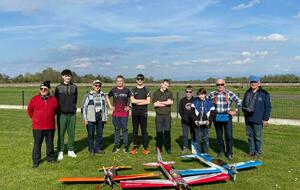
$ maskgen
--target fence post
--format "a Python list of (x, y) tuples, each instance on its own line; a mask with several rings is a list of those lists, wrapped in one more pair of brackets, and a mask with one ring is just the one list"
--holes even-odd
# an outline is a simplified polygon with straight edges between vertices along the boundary
[(177, 90), (176, 95), (176, 116), (178, 119), (179, 107), (179, 93)]
[[(240, 110), (239, 108), (237, 115), (237, 121), (239, 124), (240, 118)], [(238, 97), (240, 97), (240, 93), (238, 93)]]
[(25, 99), (24, 90), (22, 90), (22, 109), (24, 109), (25, 103)]

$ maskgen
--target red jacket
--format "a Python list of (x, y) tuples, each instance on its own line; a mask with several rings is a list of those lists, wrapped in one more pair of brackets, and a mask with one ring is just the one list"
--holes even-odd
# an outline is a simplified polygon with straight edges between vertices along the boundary
[(44, 130), (55, 129), (55, 116), (57, 112), (58, 107), (58, 103), (55, 97), (53, 96), (49, 96), (48, 100), (43, 100), (41, 96), (42, 95), (35, 95), (30, 101), (28, 105), (27, 111), (30, 118), (32, 118), (32, 129), (37, 130)]

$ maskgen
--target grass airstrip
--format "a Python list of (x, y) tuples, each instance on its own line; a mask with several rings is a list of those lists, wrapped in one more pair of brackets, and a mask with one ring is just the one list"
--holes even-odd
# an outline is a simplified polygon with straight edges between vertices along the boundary
[[(25, 110), (0, 110), (0, 174), (1, 178), (0, 183), (0, 189), (10, 190), (19, 189), (25, 190), (48, 189), (59, 190), (63, 189), (68, 190), (97, 189), (99, 184), (63, 184), (57, 181), (60, 177), (95, 177), (103, 175), (97, 169), (103, 166), (109, 166), (113, 164), (117, 161), (121, 164), (133, 166), (133, 170), (124, 170), (119, 172), (119, 175), (160, 171), (158, 168), (147, 170), (143, 167), (142, 163), (156, 161), (156, 155), (154, 151), (155, 141), (155, 131), (154, 118), (150, 117), (148, 121), (149, 137), (149, 146), (151, 150), (151, 154), (145, 156), (139, 152), (137, 155), (126, 154), (121, 151), (115, 154), (111, 153), (113, 145), (113, 128), (111, 120), (105, 125), (104, 136), (104, 145), (106, 154), (90, 157), (87, 150), (87, 134), (79, 115), (76, 126), (76, 148), (77, 158), (69, 158), (66, 156), (61, 162), (54, 164), (50, 164), (45, 161), (45, 144), (43, 144), (43, 161), (38, 169), (32, 169), (31, 153), (33, 140), (31, 126), (31, 120), (29, 119)], [(299, 151), (300, 127), (296, 126), (279, 126), (271, 125), (263, 130), (263, 154), (262, 159), (264, 165), (256, 168), (238, 172), (236, 182), (231, 181), (219, 183), (207, 184), (192, 186), (192, 189), (211, 190), (221, 189), (224, 190), (256, 190), (260, 189), (265, 190), (269, 189), (292, 190), (300, 189), (300, 156)], [(172, 125), (172, 154), (168, 155), (163, 150), (162, 155), (165, 161), (174, 160), (176, 169), (185, 169), (207, 167), (196, 161), (183, 161), (179, 156), (181, 152), (182, 138), (181, 128), (179, 119), (174, 119)], [(249, 160), (247, 156), (248, 145), (244, 125), (235, 123), (234, 126), (234, 160), (230, 162), (224, 157), (224, 161), (230, 163)], [(216, 139), (214, 126), (210, 130), (210, 148), (209, 152), (211, 156), (216, 157)], [(130, 139), (132, 139), (132, 127), (130, 119), (128, 126), (130, 133)], [(107, 186), (102, 189), (112, 189)], [(55, 146), (56, 144), (57, 136), (55, 136)], [(116, 185), (113, 189), (119, 189)], [(162, 174), (160, 178), (165, 178)]]

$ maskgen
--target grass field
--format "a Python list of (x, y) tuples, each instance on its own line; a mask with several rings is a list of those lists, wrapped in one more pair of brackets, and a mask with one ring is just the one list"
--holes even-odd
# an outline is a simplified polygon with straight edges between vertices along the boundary
[[(300, 112), (300, 89), (296, 87), (265, 87), (271, 95), (272, 103), (272, 111), (271, 116), (274, 118), (299, 119), (300, 119), (300, 114), (295, 114)], [(30, 100), (30, 98), (38, 93), (38, 88), (29, 87), (23, 88), (4, 87), (0, 89), (0, 104), (19, 105), (23, 105), (22, 96), (22, 91), (24, 91), (24, 104), (27, 105)], [(171, 86), (170, 89), (173, 92), (175, 100), (177, 99), (177, 91), (178, 93), (178, 99), (184, 96), (184, 86)], [(86, 92), (90, 90), (90, 87), (86, 86), (87, 87), (79, 87), (78, 107), (80, 107), (83, 97)], [(243, 98), (243, 95), (246, 89), (245, 88), (231, 87), (227, 88), (238, 94), (240, 98)], [(103, 92), (108, 93), (111, 87), (107, 86), (103, 86)], [(159, 86), (151, 86), (150, 89), (153, 93)], [(172, 111), (175, 112), (177, 107), (176, 104), (172, 107)], [(206, 89), (209, 92), (215, 89), (211, 87)], [(149, 107), (149, 110), (154, 110), (152, 103)], [(199, 88), (199, 86), (195, 86), (195, 90)], [(239, 115), (242, 115), (241, 111)]]
[[(133, 155), (122, 153), (112, 154), (113, 130), (111, 121), (105, 126), (104, 137), (106, 154), (100, 156), (90, 157), (86, 147), (86, 140), (87, 135), (85, 129), (81, 123), (81, 119), (77, 119), (76, 132), (76, 150), (78, 157), (74, 159), (66, 157), (60, 162), (56, 164), (50, 164), (44, 161), (38, 169), (32, 169), (31, 153), (33, 140), (31, 126), (31, 121), (27, 116), (26, 111), (16, 110), (0, 110), (0, 149), (1, 153), (0, 160), (1, 164), (0, 169), (1, 178), (0, 183), (0, 189), (10, 190), (15, 189), (65, 189), (67, 190), (96, 189), (97, 184), (76, 184), (68, 185), (57, 182), (57, 178), (74, 176), (81, 177), (94, 177), (103, 175), (96, 169), (102, 166), (108, 166), (114, 163), (114, 158), (124, 164), (133, 166), (133, 170), (127, 170), (119, 172), (119, 174), (140, 173), (146, 172), (142, 165), (145, 162), (152, 162), (156, 160), (156, 156), (154, 153), (155, 140), (154, 119), (149, 117), (148, 125), (150, 138), (149, 146), (153, 152), (149, 155), (145, 156), (141, 154)], [(290, 126), (275, 126), (271, 125), (263, 130), (263, 166), (257, 168), (239, 172), (235, 182), (229, 181), (225, 183), (218, 183), (193, 186), (192, 189), (207, 190), (214, 189), (231, 190), (276, 189), (293, 190), (300, 189), (300, 166), (299, 161), (300, 157), (299, 152), (300, 127)], [(180, 121), (175, 119), (172, 126), (172, 155), (167, 155), (164, 151), (162, 154), (165, 161), (172, 160), (176, 161), (175, 169), (184, 169), (204, 167), (201, 163), (194, 161), (189, 162), (183, 161), (179, 158), (182, 142)], [(247, 153), (247, 143), (244, 126), (235, 124), (234, 127), (234, 162), (236, 162), (248, 160)], [(214, 128), (210, 130), (210, 155), (216, 157), (216, 140)], [(130, 121), (129, 123), (130, 139), (132, 129)], [(43, 159), (45, 156), (45, 144), (43, 144)], [(159, 169), (153, 169), (147, 171), (159, 171)], [(107, 187), (105, 189), (111, 189)]]

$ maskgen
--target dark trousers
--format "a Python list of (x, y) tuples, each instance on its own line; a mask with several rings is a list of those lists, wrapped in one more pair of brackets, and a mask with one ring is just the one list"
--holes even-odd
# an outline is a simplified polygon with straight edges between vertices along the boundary
[(127, 126), (128, 122), (128, 117), (117, 117), (113, 116), (112, 119), (112, 120), (114, 127), (114, 145), (119, 145), (120, 137), (120, 130), (122, 130), (123, 140), (124, 147), (129, 145), (128, 138), (128, 130)]
[(132, 115), (133, 133), (133, 141), (134, 145), (138, 146), (138, 134), (139, 126), (141, 126), (142, 142), (144, 148), (147, 148), (148, 146), (148, 140), (147, 123), (147, 114), (145, 113), (146, 114)]
[(164, 145), (166, 150), (171, 150), (171, 136), (170, 132), (171, 126), (171, 116), (169, 115), (164, 116), (156, 115), (155, 121), (156, 125), (156, 147), (160, 148), (160, 150), (162, 150), (163, 140), (163, 134), (165, 139), (165, 141)]
[[(87, 128), (88, 136), (88, 148), (90, 152), (96, 152), (100, 150), (103, 150), (103, 131), (104, 125), (102, 121), (101, 112), (97, 113), (96, 114), (96, 122), (88, 122)], [(95, 137), (95, 133), (96, 131), (96, 135)]]
[(44, 138), (45, 138), (46, 146), (46, 158), (48, 162), (55, 160), (54, 153), (54, 144), (53, 142), (54, 138), (55, 130), (33, 130), (34, 144), (32, 154), (33, 165), (34, 164), (38, 165), (41, 161), (41, 149)]
[[(215, 128), (217, 137), (217, 143), (219, 151), (219, 153), (225, 153), (228, 155), (232, 154), (233, 141), (232, 126), (232, 118), (231, 116), (228, 122), (218, 122), (214, 121)], [(225, 148), (223, 137), (223, 133), (225, 133), (226, 149)]]
[(183, 142), (183, 148), (188, 148), (189, 146), (188, 137), (190, 132), (191, 140), (194, 141), (195, 139), (195, 134), (194, 136), (195, 132), (194, 127), (193, 127), (190, 125), (182, 121), (181, 122), (182, 126)]

